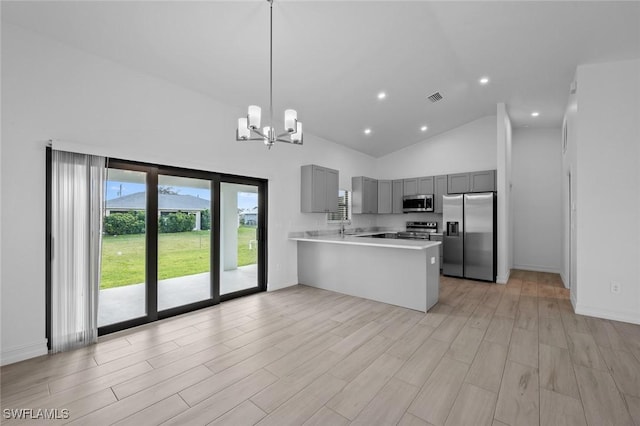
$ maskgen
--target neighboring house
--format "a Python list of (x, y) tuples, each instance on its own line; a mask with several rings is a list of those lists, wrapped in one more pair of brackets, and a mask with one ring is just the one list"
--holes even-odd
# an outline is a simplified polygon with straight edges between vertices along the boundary
[[(158, 196), (158, 207), (160, 215), (173, 212), (182, 212), (195, 215), (196, 219), (195, 230), (201, 230), (201, 215), (202, 211), (210, 209), (210, 201), (190, 195), (170, 194), (159, 193)], [(115, 212), (142, 211), (146, 210), (146, 192), (139, 192), (112, 199), (106, 201), (106, 217)]]
[(245, 211), (243, 211), (239, 213), (240, 219), (240, 224), (248, 225), (252, 225), (253, 226), (257, 225), (257, 220), (258, 214), (257, 212), (258, 208), (257, 206), (252, 208)]

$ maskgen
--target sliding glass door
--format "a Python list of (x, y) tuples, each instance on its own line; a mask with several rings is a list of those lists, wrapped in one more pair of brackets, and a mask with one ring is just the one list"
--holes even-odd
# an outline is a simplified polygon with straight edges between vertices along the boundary
[(220, 186), (221, 202), (220, 225), (220, 294), (224, 295), (259, 287), (258, 270), (260, 246), (259, 232), (260, 214), (260, 193), (258, 185), (227, 182), (222, 182)]
[(265, 180), (118, 160), (109, 160), (103, 228), (102, 262), (98, 314), (99, 333), (104, 334), (208, 306), (236, 297), (266, 290), (266, 206), (267, 184)]
[(147, 172), (142, 171), (108, 168), (105, 192), (106, 196), (102, 246), (101, 271), (98, 312), (98, 326), (101, 327), (147, 316), (147, 278), (146, 274), (147, 242), (146, 222), (147, 208)]
[(212, 299), (211, 270), (211, 219), (212, 193), (210, 180), (160, 174), (158, 180), (158, 311)]

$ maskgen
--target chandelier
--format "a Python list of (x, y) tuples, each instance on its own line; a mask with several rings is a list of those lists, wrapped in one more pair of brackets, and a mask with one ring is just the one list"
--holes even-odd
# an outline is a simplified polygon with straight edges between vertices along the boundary
[(280, 134), (276, 133), (276, 130), (273, 125), (273, 24), (273, 0), (267, 0), (270, 4), (270, 45), (269, 96), (269, 125), (261, 128), (261, 107), (254, 105), (249, 106), (247, 116), (239, 118), (236, 136), (236, 141), (258, 140), (262, 140), (269, 149), (273, 146), (275, 142), (281, 142), (299, 145), (303, 145), (302, 123), (297, 120), (297, 112), (291, 108), (284, 111), (284, 132)]

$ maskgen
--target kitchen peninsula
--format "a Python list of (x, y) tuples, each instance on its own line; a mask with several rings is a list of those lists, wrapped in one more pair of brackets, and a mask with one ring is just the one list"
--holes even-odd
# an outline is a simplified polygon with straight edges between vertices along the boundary
[(333, 235), (319, 236), (298, 236), (289, 238), (298, 242), (298, 271), (299, 283), (306, 285), (391, 304), (425, 312), (438, 302), (439, 286), (439, 241), (387, 239), (372, 238), (365, 235)]

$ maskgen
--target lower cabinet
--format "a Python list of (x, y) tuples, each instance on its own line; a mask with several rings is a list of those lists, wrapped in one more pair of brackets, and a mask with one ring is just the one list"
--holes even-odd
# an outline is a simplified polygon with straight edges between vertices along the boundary
[(438, 241), (442, 243), (439, 246), (440, 267), (441, 271), (443, 267), (443, 235), (431, 235), (430, 238), (431, 241)]

